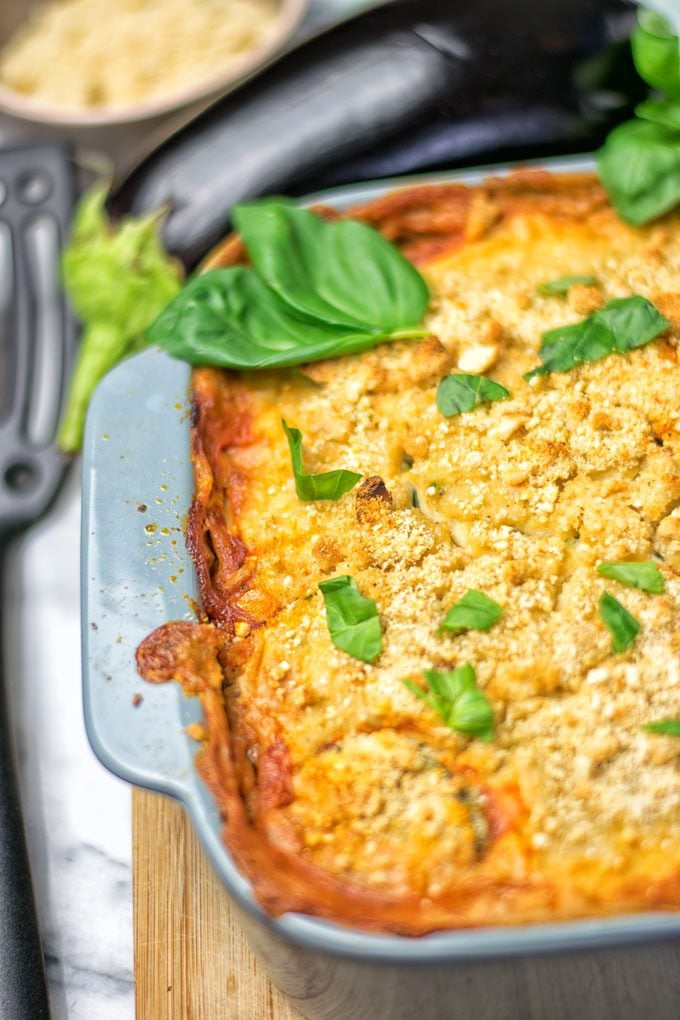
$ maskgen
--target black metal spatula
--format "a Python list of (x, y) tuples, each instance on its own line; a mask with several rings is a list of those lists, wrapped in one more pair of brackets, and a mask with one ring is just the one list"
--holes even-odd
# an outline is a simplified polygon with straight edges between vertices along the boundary
[[(67, 150), (53, 144), (0, 151), (0, 570), (8, 543), (47, 511), (58, 490), (66, 469), (66, 459), (52, 446), (75, 348), (76, 330), (65, 305), (58, 279), (59, 252), (70, 222), (75, 193)], [(5, 1020), (38, 1020), (49, 1015), (47, 991), (22, 818), (17, 788), (3, 682), (9, 684), (0, 645), (0, 1019)]]

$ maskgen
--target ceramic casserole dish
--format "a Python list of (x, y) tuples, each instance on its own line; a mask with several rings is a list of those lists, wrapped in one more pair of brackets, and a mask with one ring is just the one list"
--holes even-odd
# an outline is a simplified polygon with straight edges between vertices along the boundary
[[(176, 685), (145, 685), (135, 670), (135, 650), (150, 631), (169, 620), (194, 620), (197, 589), (182, 530), (194, 487), (189, 455), (188, 366), (151, 349), (123, 363), (98, 387), (88, 419), (84, 459), (83, 555), (83, 652), (86, 725), (95, 753), (108, 768), (126, 780), (181, 800), (214, 866), (232, 898), (247, 937), (272, 978), (310, 1020), (425, 1017), (638, 1017), (646, 1007), (655, 1020), (676, 1017), (680, 977), (680, 913), (654, 913), (557, 923), (438, 932), (418, 938), (366, 933), (291, 912), (273, 919), (260, 908), (247, 881), (236, 868), (222, 840), (219, 812), (194, 767), (196, 745), (184, 728), (202, 717), (197, 699), (187, 700)], [(397, 184), (391, 180), (313, 197), (339, 208), (371, 200)], [(474, 184), (485, 174), (471, 172), (446, 178)], [(560, 161), (550, 169), (583, 170), (581, 161)]]

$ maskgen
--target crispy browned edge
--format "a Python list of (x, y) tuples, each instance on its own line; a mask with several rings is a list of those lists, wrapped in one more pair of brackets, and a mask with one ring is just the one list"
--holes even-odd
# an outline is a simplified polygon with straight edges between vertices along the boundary
[[(680, 900), (680, 875), (664, 880), (632, 881), (619, 889), (616, 904), (592, 904), (560, 895), (554, 883), (539, 879), (511, 882), (463, 875), (456, 887), (435, 901), (416, 894), (391, 897), (327, 873), (306, 860), (298, 851), (273, 844), (266, 831), (280, 809), (292, 801), (291, 766), (284, 740), (270, 720), (259, 734), (244, 728), (237, 698), (230, 697), (231, 679), (239, 664), (231, 643), (239, 619), (254, 629), (267, 625), (266, 607), (260, 619), (253, 619), (239, 607), (239, 599), (251, 586), (255, 565), (238, 533), (238, 489), (246, 480), (225, 474), (224, 451), (251, 441), (251, 421), (247, 391), (219, 369), (198, 369), (193, 378), (192, 455), (197, 490), (187, 520), (187, 545), (196, 568), (206, 622), (173, 622), (160, 627), (144, 640), (136, 653), (139, 672), (150, 682), (180, 681), (187, 694), (200, 696), (205, 716), (205, 739), (196, 761), (199, 771), (218, 804), (225, 822), (222, 834), (237, 866), (250, 878), (259, 903), (273, 915), (296, 910), (369, 930), (414, 935), (450, 928), (516, 922), (520, 918), (530, 922), (617, 913), (627, 909), (673, 909)], [(555, 221), (574, 222), (588, 219), (609, 204), (602, 188), (592, 174), (553, 174), (526, 169), (472, 188), (459, 184), (419, 185), (388, 194), (344, 214), (376, 227), (418, 265), (486, 235), (498, 224), (526, 212), (542, 212)], [(217, 247), (203, 264), (203, 270), (244, 262), (247, 256), (239, 237), (234, 234)], [(513, 825), (498, 804), (495, 837), (505, 834)], [(261, 743), (257, 771), (245, 753), (254, 738)], [(317, 206), (317, 214), (335, 219), (336, 211)], [(231, 521), (225, 520), (225, 505), (231, 508)]]

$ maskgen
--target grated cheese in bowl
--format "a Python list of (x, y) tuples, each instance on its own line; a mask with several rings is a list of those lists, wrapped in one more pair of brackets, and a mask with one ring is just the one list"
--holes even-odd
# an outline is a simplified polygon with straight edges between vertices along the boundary
[(41, 5), (0, 51), (0, 85), (41, 104), (83, 110), (111, 110), (179, 95), (228, 73), (250, 51), (267, 43), (278, 21), (281, 5), (274, 0), (118, 0), (112, 5), (108, 0), (55, 0)]

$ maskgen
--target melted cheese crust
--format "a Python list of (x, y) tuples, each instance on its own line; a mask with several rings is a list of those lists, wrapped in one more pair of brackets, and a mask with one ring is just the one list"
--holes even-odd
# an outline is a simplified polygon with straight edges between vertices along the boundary
[[(167, 630), (140, 648), (140, 666), (148, 679), (178, 678), (205, 700), (208, 735), (201, 766), (226, 815), (225, 838), (268, 910), (301, 909), (366, 927), (417, 934), (449, 926), (512, 923), (680, 906), (680, 740), (643, 731), (642, 723), (680, 715), (680, 221), (674, 216), (643, 230), (628, 228), (601, 202), (575, 208), (563, 179), (504, 215), (488, 211), (503, 189), (467, 191), (469, 235), (421, 267), (432, 290), (431, 336), (419, 342), (386, 344), (365, 355), (306, 366), (304, 373), (235, 375), (207, 368), (195, 371), (194, 461), (198, 486), (189, 533), (209, 618), (218, 626), (196, 627), (180, 641)], [(521, 375), (536, 364), (542, 331), (578, 320), (613, 297), (646, 296), (673, 322), (671, 330), (645, 348), (526, 383)], [(495, 711), (495, 737), (490, 745), (451, 730), (401, 683), (426, 668), (452, 667), (470, 661)], [(380, 608), (384, 652), (374, 665), (363, 664), (331, 643), (318, 581), (347, 573)], [(306, 471), (353, 469), (369, 479), (335, 503), (298, 501), (281, 419), (302, 430)], [(484, 372), (508, 388), (512, 398), (446, 420), (434, 404), (437, 382), (452, 370)], [(470, 588), (482, 590), (504, 606), (502, 618), (486, 633), (436, 634), (445, 612)], [(655, 558), (665, 578), (665, 594), (654, 596), (599, 577), (599, 561)], [(618, 598), (643, 626), (632, 650), (616, 655), (597, 609), (603, 588)], [(597, 286), (573, 286), (565, 297), (537, 295), (538, 283), (572, 274), (596, 276)], [(563, 198), (558, 211), (545, 205), (545, 194)]]

